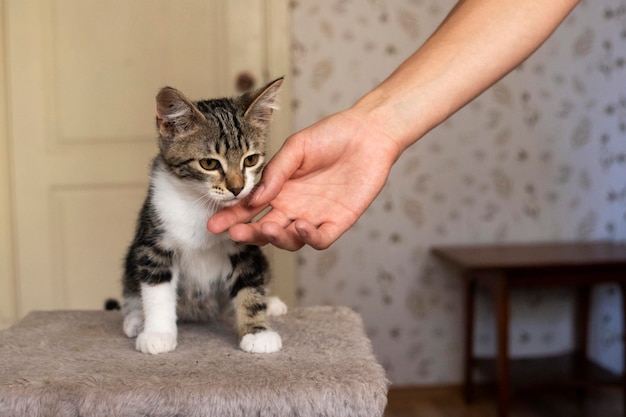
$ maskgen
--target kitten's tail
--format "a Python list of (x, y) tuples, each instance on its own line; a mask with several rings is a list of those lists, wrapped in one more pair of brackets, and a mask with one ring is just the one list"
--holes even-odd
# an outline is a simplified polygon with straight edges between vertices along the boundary
[(110, 298), (105, 301), (104, 305), (104, 309), (107, 311), (121, 310), (121, 306), (117, 300), (115, 299)]

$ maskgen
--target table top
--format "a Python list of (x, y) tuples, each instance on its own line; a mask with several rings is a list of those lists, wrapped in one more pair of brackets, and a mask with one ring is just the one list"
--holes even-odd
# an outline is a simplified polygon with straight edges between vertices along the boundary
[(445, 245), (433, 247), (431, 252), (436, 256), (464, 270), (491, 269), (542, 268), (588, 266), (626, 266), (626, 242), (591, 241), (593, 242), (568, 242), (478, 245)]

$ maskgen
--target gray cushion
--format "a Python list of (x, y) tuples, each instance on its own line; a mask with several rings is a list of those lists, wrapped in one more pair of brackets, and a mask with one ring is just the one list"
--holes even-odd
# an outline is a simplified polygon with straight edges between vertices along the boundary
[(350, 309), (339, 307), (296, 308), (284, 316), (271, 318), (272, 325), (283, 337), (283, 351), (271, 354), (251, 354), (239, 350), (234, 329), (227, 323), (179, 323), (178, 346), (174, 352), (154, 356), (135, 352), (134, 341), (123, 336), (120, 312), (90, 311), (32, 312), (15, 326), (0, 332), (0, 416), (32, 417), (43, 416), (65, 417), (164, 416), (273, 416), (382, 416), (385, 405), (388, 382), (383, 369), (375, 360), (360, 317)]

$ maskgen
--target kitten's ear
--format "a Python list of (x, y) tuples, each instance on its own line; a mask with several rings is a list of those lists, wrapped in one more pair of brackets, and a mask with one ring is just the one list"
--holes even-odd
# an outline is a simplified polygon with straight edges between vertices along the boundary
[(157, 128), (161, 136), (166, 137), (173, 137), (190, 132), (194, 129), (199, 120), (204, 117), (188, 99), (179, 91), (170, 87), (163, 87), (156, 96), (156, 118)]
[(277, 99), (277, 95), (283, 82), (283, 76), (271, 82), (264, 87), (244, 94), (240, 98), (246, 110), (244, 117), (248, 119), (251, 123), (261, 128), (266, 128), (270, 121), (273, 110), (278, 110)]

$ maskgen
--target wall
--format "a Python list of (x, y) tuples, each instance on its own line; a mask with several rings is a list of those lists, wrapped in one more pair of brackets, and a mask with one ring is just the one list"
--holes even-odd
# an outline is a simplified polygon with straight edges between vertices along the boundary
[[(298, 292), (301, 305), (334, 304), (349, 305), (362, 314), (377, 355), (396, 385), (459, 383), (461, 372), (461, 301), (459, 280), (428, 254), (434, 244), (605, 239), (626, 240), (626, 9), (620, 0), (583, 1), (556, 32), (530, 59), (407, 151), (397, 163), (383, 192), (354, 228), (327, 251), (301, 250), (298, 260)], [(301, 0), (292, 2), (294, 102), (293, 109), (296, 130), (349, 105), (384, 78), (428, 37), (454, 4), (451, 0), (407, 0), (392, 2), (357, 0), (320, 2)], [(567, 290), (518, 292), (513, 302), (512, 355), (521, 356), (566, 351), (572, 346), (572, 296)], [(621, 370), (619, 296), (613, 287), (602, 287), (595, 293), (592, 352), (603, 364)], [(491, 306), (483, 293), (479, 298), (476, 349), (485, 356), (493, 353)]]

